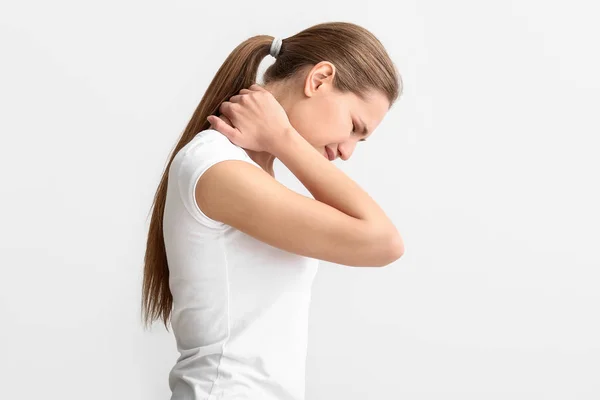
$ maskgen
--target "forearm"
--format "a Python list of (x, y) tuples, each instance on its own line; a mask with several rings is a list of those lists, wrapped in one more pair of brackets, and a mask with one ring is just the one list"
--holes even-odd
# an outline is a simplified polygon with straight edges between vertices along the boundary
[(393, 234), (397, 234), (397, 230), (384, 212), (374, 200), (355, 182), (347, 175), (321, 154), (295, 130), (291, 129), (285, 141), (280, 141), (272, 153), (297, 177), (316, 199), (333, 207), (348, 215), (367, 222), (376, 229)]

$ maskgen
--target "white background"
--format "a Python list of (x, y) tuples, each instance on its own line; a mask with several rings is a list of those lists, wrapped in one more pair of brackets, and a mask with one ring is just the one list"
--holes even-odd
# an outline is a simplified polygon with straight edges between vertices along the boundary
[[(3, 2), (0, 9), (0, 200), (0, 399), (123, 399), (166, 400), (170, 395), (166, 376), (178, 356), (172, 334), (159, 323), (144, 332), (140, 319), (141, 273), (151, 202), (169, 154), (218, 68), (235, 45), (256, 33), (287, 37), (316, 23), (339, 20), (357, 23), (372, 31), (384, 44), (401, 72), (405, 92), (368, 141), (359, 145), (351, 160), (335, 162), (372, 195), (391, 217), (404, 238), (406, 253), (396, 262), (382, 269), (354, 268), (322, 262), (313, 289), (307, 371), (306, 400), (600, 399), (600, 178), (600, 62), (596, 2), (579, 0), (562, 1), (338, 1), (289, 2), (75, 1)], [(280, 162), (275, 163), (278, 179), (295, 190), (304, 190)]]

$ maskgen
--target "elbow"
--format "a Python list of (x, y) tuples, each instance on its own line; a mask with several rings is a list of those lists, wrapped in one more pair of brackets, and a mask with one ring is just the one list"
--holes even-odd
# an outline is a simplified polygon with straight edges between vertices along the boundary
[(362, 264), (374, 267), (384, 267), (398, 260), (404, 253), (404, 244), (403, 239), (395, 227), (391, 229), (388, 227), (385, 229), (377, 229), (374, 234), (369, 235), (370, 238), (365, 249), (367, 250), (366, 254), (369, 254), (368, 264)]
[(394, 232), (391, 236), (389, 241), (388, 254), (388, 262), (381, 266), (386, 266), (398, 260), (404, 253), (404, 243), (402, 238), (398, 232)]

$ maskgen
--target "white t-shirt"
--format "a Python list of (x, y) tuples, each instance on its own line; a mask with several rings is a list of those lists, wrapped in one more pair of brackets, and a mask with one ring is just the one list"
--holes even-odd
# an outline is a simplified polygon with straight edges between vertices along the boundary
[(302, 400), (305, 394), (305, 368), (309, 309), (312, 283), (318, 269), (318, 260), (290, 253), (264, 243), (228, 225), (210, 218), (204, 214), (195, 201), (195, 185), (198, 179), (209, 167), (223, 160), (243, 160), (261, 169), (241, 147), (236, 146), (226, 136), (215, 130), (209, 129), (199, 133), (177, 153), (170, 167), (163, 228), (169, 271), (169, 285), (173, 297), (172, 328), (180, 356), (169, 374), (169, 384), (174, 400)]

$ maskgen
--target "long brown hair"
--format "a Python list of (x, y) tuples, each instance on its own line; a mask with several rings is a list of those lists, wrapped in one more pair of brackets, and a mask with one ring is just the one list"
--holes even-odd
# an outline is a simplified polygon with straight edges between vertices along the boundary
[[(336, 66), (333, 85), (342, 92), (351, 92), (363, 98), (368, 91), (375, 89), (386, 95), (391, 106), (401, 94), (402, 84), (400, 75), (381, 42), (367, 29), (349, 22), (329, 22), (312, 26), (288, 38), (283, 39), (279, 54), (274, 62), (264, 73), (264, 84), (294, 78), (299, 70), (326, 60)], [(165, 249), (162, 224), (166, 197), (169, 168), (177, 152), (193, 139), (196, 134), (210, 127), (207, 116), (218, 115), (219, 106), (242, 89), (256, 83), (258, 66), (269, 53), (274, 36), (258, 35), (244, 41), (231, 52), (215, 75), (172, 152), (154, 197), (152, 215), (148, 233), (144, 264), (142, 294), (142, 317), (145, 328), (158, 318), (162, 319), (167, 330), (172, 308), (173, 299), (169, 286), (169, 272)]]

